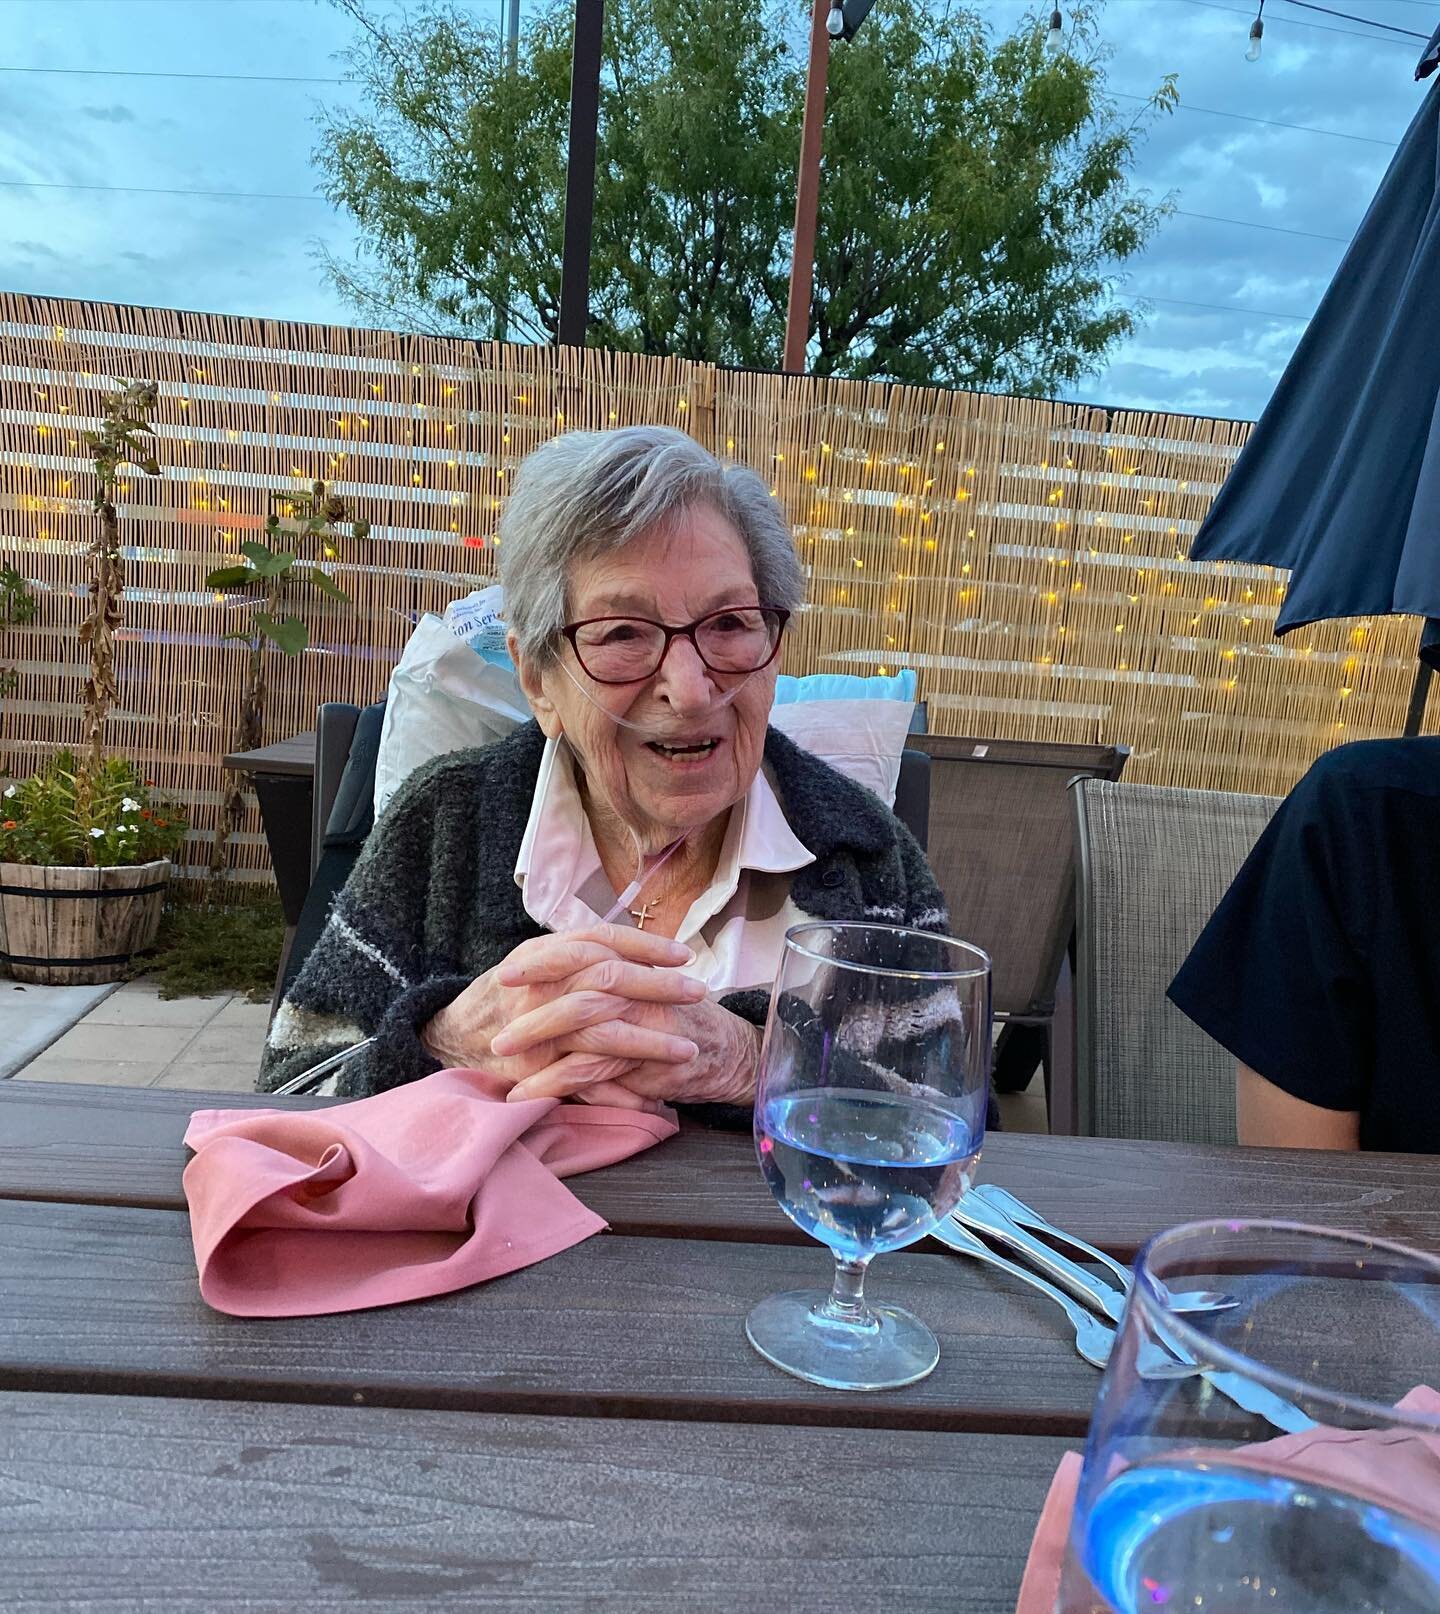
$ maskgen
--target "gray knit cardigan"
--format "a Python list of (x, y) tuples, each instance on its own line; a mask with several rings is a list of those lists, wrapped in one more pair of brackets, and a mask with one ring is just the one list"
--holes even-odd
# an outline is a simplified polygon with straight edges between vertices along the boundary
[[(322, 1060), (370, 1035), (375, 1041), (341, 1069), (339, 1092), (355, 1098), (413, 1081), (440, 1068), (419, 1040), (421, 1028), (478, 976), (501, 962), (520, 942), (545, 933), (525, 911), (513, 871), (532, 805), (545, 740), (533, 721), (491, 747), (443, 755), (417, 770), (389, 803), (334, 904), (329, 921), (272, 1023), (257, 1085), (272, 1091)], [(917, 842), (878, 798), (770, 729), (764, 761), (788, 821), (816, 858), (793, 876), (791, 899), (804, 915), (823, 920), (872, 920), (942, 931), (948, 926), (944, 901)], [(764, 1024), (769, 991), (745, 989), (721, 997), (722, 1006), (756, 1024)], [(729, 1106), (699, 1106), (716, 1122), (734, 1122)]]

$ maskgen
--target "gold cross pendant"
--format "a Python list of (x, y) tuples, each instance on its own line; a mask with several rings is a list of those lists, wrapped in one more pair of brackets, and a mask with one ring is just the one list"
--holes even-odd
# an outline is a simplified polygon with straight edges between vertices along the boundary
[(630, 917), (636, 920), (638, 929), (643, 930), (645, 923), (651, 915), (650, 907), (647, 902), (638, 910), (630, 910)]

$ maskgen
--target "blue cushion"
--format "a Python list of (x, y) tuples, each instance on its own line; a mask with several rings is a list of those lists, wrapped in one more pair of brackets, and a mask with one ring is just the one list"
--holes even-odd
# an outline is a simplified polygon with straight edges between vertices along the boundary
[(917, 676), (914, 670), (905, 669), (894, 675), (867, 676), (835, 673), (825, 673), (796, 677), (780, 675), (777, 680), (775, 699), (777, 705), (805, 701), (874, 699), (913, 702), (916, 696)]

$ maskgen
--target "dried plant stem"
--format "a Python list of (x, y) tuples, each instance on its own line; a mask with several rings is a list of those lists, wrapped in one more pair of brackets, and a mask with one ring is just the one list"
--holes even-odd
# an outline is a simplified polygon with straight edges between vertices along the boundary
[(97, 773), (103, 757), (105, 724), (110, 708), (119, 697), (114, 671), (115, 635), (121, 619), (120, 602), (125, 583), (118, 522), (114, 505), (107, 496), (98, 509), (99, 528), (91, 547), (90, 611), (79, 630), (79, 641), (89, 651), (89, 672), (87, 676), (84, 739), (84, 766), (91, 777)]

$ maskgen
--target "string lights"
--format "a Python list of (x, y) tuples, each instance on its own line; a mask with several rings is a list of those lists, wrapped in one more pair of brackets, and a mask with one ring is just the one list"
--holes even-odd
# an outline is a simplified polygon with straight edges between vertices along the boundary
[[(255, 386), (275, 360), (219, 353), (202, 326), (207, 374), (199, 376), (173, 330), (156, 328), (174, 351), (162, 419), (173, 472), (154, 516), (168, 559), (137, 583), (158, 600), (184, 597), (186, 570), (203, 551), (230, 553), (248, 537), (256, 477), (272, 483), (274, 444), (285, 443), (282, 469), (298, 479), (342, 477), (374, 505), (379, 541), (363, 559), (343, 540), (323, 557), (355, 591), (351, 676), (367, 676), (396, 649), (386, 610), (433, 610), (487, 569), (512, 472), (527, 452), (559, 429), (668, 418), (734, 458), (767, 466), (775, 493), (794, 521), (815, 607), (795, 623), (791, 670), (918, 666), (941, 731), (983, 718), (990, 733), (1061, 739), (1148, 734), (1155, 781), (1275, 790), (1294, 759), (1296, 775), (1344, 717), (1351, 733), (1385, 732), (1401, 627), (1344, 628), (1305, 647), (1271, 638), (1283, 584), (1273, 572), (1191, 566), (1184, 552), (1242, 436), (1241, 427), (1143, 415), (1101, 417), (1072, 406), (890, 389), (882, 418), (846, 389), (823, 391), (779, 432), (767, 377), (725, 377), (717, 431), (714, 381), (659, 373), (638, 357), (624, 381), (608, 370), (570, 376), (538, 359), (523, 383), (489, 370), (457, 390), (440, 369), (337, 364), (333, 375), (281, 380), (279, 396)], [(29, 417), (30, 447), (0, 471), (0, 492), (14, 498), (20, 553), (49, 554), (47, 576), (63, 576), (73, 506), (64, 430), (89, 418), (95, 387), (51, 346), (47, 363), (22, 355), (25, 384), (0, 382), (0, 404)], [(146, 659), (142, 678), (163, 700), (180, 665), (225, 687), (225, 654), (179, 647)], [(319, 669), (298, 668), (290, 720), (300, 729), (306, 701), (370, 693), (324, 684)], [(71, 326), (69, 353), (94, 354), (84, 331)], [(184, 631), (199, 645), (213, 628), (203, 613)], [(1236, 744), (1203, 739), (1207, 724), (1224, 724)], [(209, 760), (183, 760), (187, 792)], [(1314, 718), (1293, 719), (1301, 693)]]
[(1052, 10), (1044, 43), (1045, 52), (1052, 57), (1058, 56), (1064, 52), (1064, 20), (1060, 7), (1056, 6)]
[(1260, 60), (1264, 30), (1263, 15), (1265, 0), (1260, 0), (1256, 16), (1250, 25), (1249, 34), (1249, 44), (1246, 54), (1246, 60), (1253, 63)]

